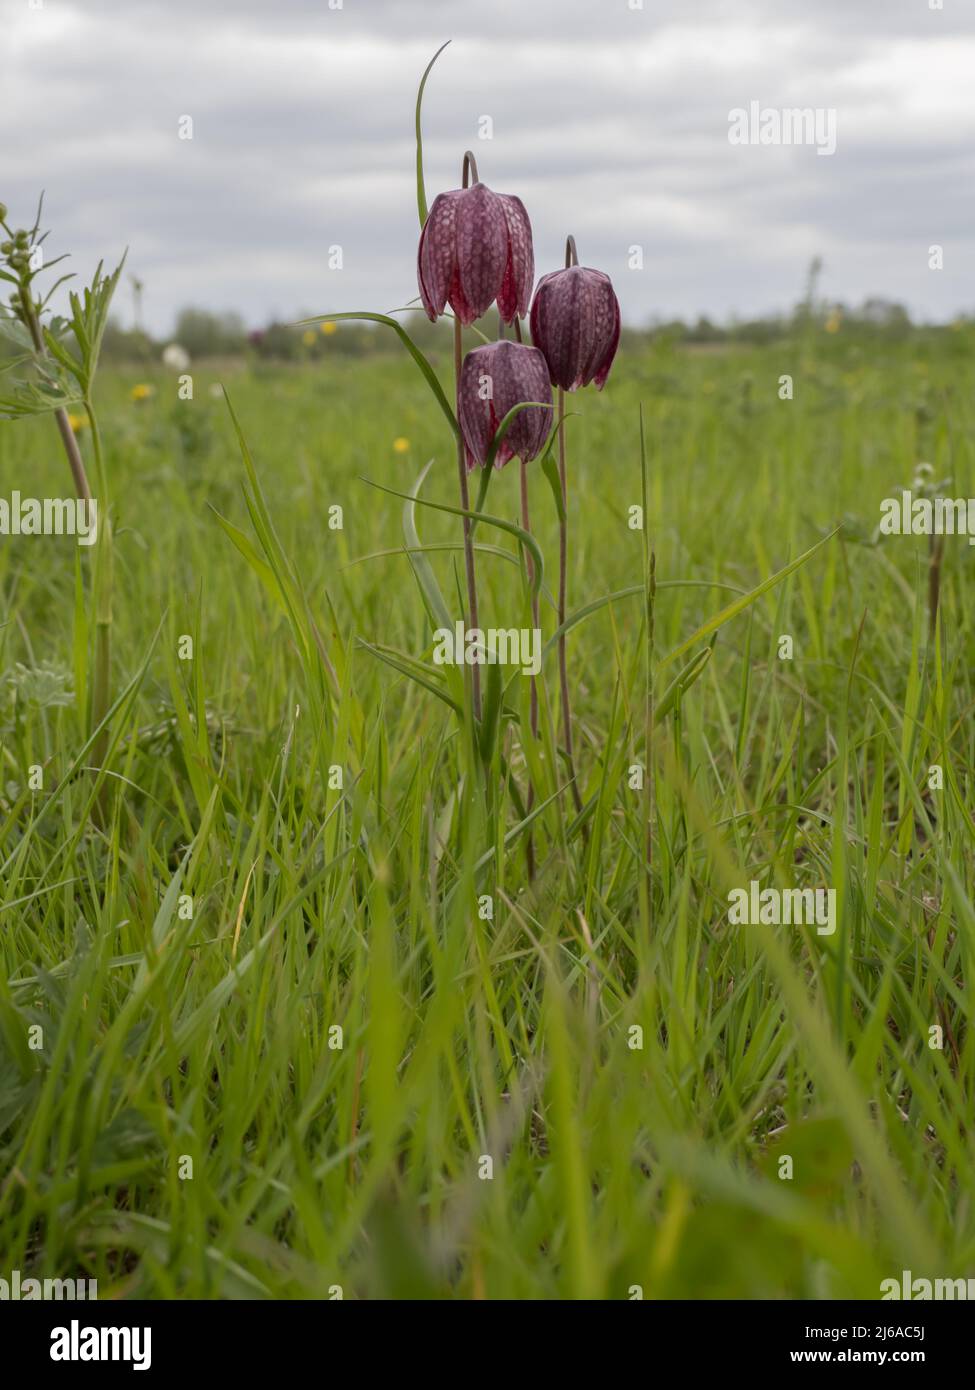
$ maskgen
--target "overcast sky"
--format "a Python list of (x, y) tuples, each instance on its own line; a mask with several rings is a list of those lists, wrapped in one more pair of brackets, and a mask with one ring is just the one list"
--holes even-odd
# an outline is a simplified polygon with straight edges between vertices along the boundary
[[(537, 274), (559, 265), (566, 231), (575, 233), (582, 261), (612, 275), (629, 323), (669, 317), (752, 315), (794, 304), (814, 254), (824, 258), (823, 294), (853, 303), (874, 294), (904, 302), (917, 316), (942, 320), (975, 307), (975, 0), (834, 0), (642, 0), (506, 0), (341, 0), (253, 0), (0, 0), (0, 197), (17, 225), (26, 223), (43, 186), (51, 253), (69, 249), (79, 275), (129, 249), (129, 269), (144, 281), (146, 324), (166, 333), (183, 304), (238, 310), (250, 324), (332, 309), (399, 307), (417, 295), (413, 109), (418, 76), (440, 42), (453, 39), (428, 81), (424, 121), (428, 197), (458, 185), (463, 149), (474, 149), (486, 185), (522, 196), (533, 222)], [(728, 113), (756, 101), (764, 108), (807, 107), (836, 110), (836, 152), (824, 157), (813, 146), (731, 145)], [(944, 270), (928, 269), (930, 245), (944, 247)], [(123, 321), (132, 321), (128, 284), (117, 302)], [(328, 270), (331, 245), (343, 247), (343, 269)], [(633, 245), (643, 247), (643, 270), (627, 268)], [(193, 140), (179, 139), (179, 120), (192, 116)], [(493, 139), (478, 138), (485, 115), (493, 121)]]

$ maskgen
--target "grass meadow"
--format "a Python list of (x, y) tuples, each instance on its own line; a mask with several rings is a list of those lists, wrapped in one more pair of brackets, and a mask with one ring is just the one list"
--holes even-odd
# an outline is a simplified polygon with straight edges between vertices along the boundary
[[(430, 459), (422, 499), (456, 505), (454, 441), (411, 360), (380, 332), (372, 355), (288, 366), (194, 364), (192, 400), (179, 400), (174, 372), (103, 365), (96, 391), (114, 527), (113, 697), (105, 778), (90, 775), (89, 552), (67, 537), (0, 538), (0, 1269), (98, 1279), (100, 1298), (873, 1298), (891, 1275), (975, 1275), (975, 1033), (972, 1029), (975, 555), (962, 537), (945, 538), (938, 625), (931, 631), (928, 538), (874, 536), (882, 499), (909, 488), (921, 461), (959, 497), (975, 493), (972, 328), (868, 339), (812, 324), (774, 345), (696, 350), (631, 336), (604, 391), (568, 397), (570, 572), (568, 653), (581, 816), (559, 750), (559, 684), (554, 643), (539, 678), (540, 738), (529, 735), (529, 679), (507, 671), (497, 738), (479, 772), (431, 651), (432, 625), (417, 578), (433, 575), (453, 618), (463, 613), (463, 557), (457, 518), (369, 486), (410, 493)], [(50, 416), (0, 423), (2, 493), (72, 495)], [(482, 522), (475, 533), (482, 626), (529, 626), (527, 581), (514, 535)], [(835, 888), (838, 930), (729, 923), (729, 893), (750, 884)], [(544, 639), (556, 631), (558, 517), (546, 476), (529, 465), (532, 524), (546, 562), (540, 597)], [(518, 461), (492, 478), (486, 511), (519, 522)], [(804, 562), (718, 625), (711, 620), (817, 545)], [(647, 628), (647, 540), (656, 562), (651, 654)], [(642, 498), (641, 407), (646, 471), (646, 530), (630, 525)], [(225, 386), (253, 464), (250, 477), (220, 385)], [(435, 363), (450, 393), (450, 329)]]

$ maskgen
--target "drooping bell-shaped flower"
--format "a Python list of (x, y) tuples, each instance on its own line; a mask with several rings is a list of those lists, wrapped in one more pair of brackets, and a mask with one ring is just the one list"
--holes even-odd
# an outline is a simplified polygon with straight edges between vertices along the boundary
[(418, 255), (418, 283), (424, 307), (431, 322), (436, 320), (448, 302), (463, 325), (469, 325), (485, 313), (496, 299), (502, 320), (509, 324), (516, 315), (527, 316), (534, 279), (534, 262), (531, 227), (525, 207), (517, 196), (495, 193), (479, 182), (470, 187), (442, 193), (433, 202), (421, 233)]
[(602, 390), (617, 350), (620, 333), (620, 307), (609, 276), (599, 271), (575, 264), (541, 277), (532, 302), (530, 321), (533, 342), (545, 355), (553, 384), (571, 392), (593, 381)]
[(459, 420), (469, 470), (477, 464), (484, 465), (498, 427), (512, 408), (523, 402), (542, 402), (536, 407), (530, 406), (516, 414), (508, 427), (494, 460), (499, 469), (515, 455), (528, 463), (544, 449), (552, 423), (551, 386), (548, 367), (541, 352), (526, 345), (503, 340), (471, 350), (463, 361), (458, 392)]

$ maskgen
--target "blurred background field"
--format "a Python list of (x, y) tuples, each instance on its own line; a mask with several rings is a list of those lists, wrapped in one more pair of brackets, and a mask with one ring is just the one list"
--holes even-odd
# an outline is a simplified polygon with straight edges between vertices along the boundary
[[(940, 642), (928, 636), (928, 539), (875, 536), (882, 499), (910, 487), (922, 461), (952, 497), (973, 495), (973, 322), (920, 329), (883, 306), (857, 315), (833, 307), (731, 332), (673, 325), (627, 335), (606, 391), (569, 397), (570, 611), (642, 581), (642, 534), (627, 525), (640, 496), (640, 411), (643, 407), (657, 581), (655, 649), (661, 658), (728, 602), (843, 526), (805, 565), (718, 631), (711, 660), (656, 730), (657, 832), (649, 933), (640, 900), (644, 798), (627, 787), (628, 766), (644, 762), (641, 600), (631, 595), (593, 612), (568, 637), (579, 773), (591, 811), (584, 833), (552, 767), (552, 803), (532, 826), (537, 875), (529, 882), (515, 805), (469, 811), (449, 710), (362, 647), (363, 641), (429, 660), (431, 631), (403, 552), (402, 504), (361, 479), (408, 491), (431, 458), (424, 497), (455, 503), (451, 440), (412, 363), (382, 336), (342, 324), (334, 334), (289, 332), (280, 354), (225, 322), (225, 339), (188, 341), (193, 400), (178, 399), (178, 373), (125, 333), (107, 338), (97, 395), (116, 532), (115, 691), (140, 679), (114, 721), (112, 812), (101, 826), (88, 815), (89, 782), (73, 771), (86, 723), (75, 688), (78, 549), (69, 538), (0, 538), (0, 856), (0, 1269), (95, 1276), (106, 1296), (475, 1297), (767, 1297), (878, 1296), (882, 1277), (975, 1274), (972, 793), (975, 552), (949, 537), (942, 562)], [(309, 679), (286, 616), (222, 529), (215, 511), (254, 540), (241, 489), (244, 471), (221, 386), (236, 410), (282, 544), (336, 673)], [(727, 892), (750, 881), (838, 887), (841, 929), (829, 941), (802, 930), (728, 926)], [(51, 420), (0, 424), (0, 493), (66, 497), (71, 487)], [(520, 585), (510, 536), (480, 529), (481, 625), (519, 626)], [(533, 518), (553, 590), (558, 527), (550, 491), (530, 472)], [(518, 520), (517, 463), (492, 480), (488, 510)], [(455, 519), (418, 508), (422, 541), (457, 546)], [(456, 612), (458, 549), (430, 552), (442, 588)], [(419, 324), (418, 332), (447, 382), (450, 336)], [(527, 793), (518, 723), (505, 736), (513, 779)], [(553, 649), (546, 660), (545, 708), (558, 710)], [(28, 768), (44, 765), (44, 790), (28, 790)], [(928, 790), (930, 765), (944, 766), (944, 790)], [(794, 638), (793, 660), (778, 659), (779, 635)], [(194, 637), (193, 661), (178, 658), (181, 635)], [(544, 635), (557, 624), (543, 590)]]

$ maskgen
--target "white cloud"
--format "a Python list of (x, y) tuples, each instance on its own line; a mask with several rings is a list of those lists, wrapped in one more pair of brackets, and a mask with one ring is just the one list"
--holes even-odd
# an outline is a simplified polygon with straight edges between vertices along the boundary
[[(885, 0), (883, 7), (830, 0), (650, 0), (637, 12), (623, 0), (424, 0), (347, 0), (339, 12), (319, 0), (83, 0), (46, 0), (39, 11), (22, 0), (0, 0), (0, 81), (6, 113), (0, 196), (23, 223), (44, 186), (52, 250), (71, 248), (80, 275), (130, 246), (130, 268), (144, 280), (152, 326), (164, 331), (183, 302), (238, 309), (251, 321), (308, 308), (389, 307), (415, 295), (412, 108), (418, 76), (442, 38), (454, 36), (428, 84), (424, 123), (429, 191), (456, 185), (463, 146), (474, 145), (486, 183), (522, 195), (533, 218), (539, 272), (556, 263), (566, 230), (575, 231), (585, 260), (615, 274), (627, 318), (765, 311), (794, 301), (813, 253), (826, 256), (825, 292), (856, 301), (870, 293), (904, 300), (915, 312), (942, 318), (973, 304), (969, 197), (975, 113), (969, 93), (975, 62), (975, 16), (958, 5), (932, 12), (918, 0)], [(824, 159), (808, 148), (732, 147), (727, 141), (728, 111), (755, 99), (764, 105), (836, 107), (838, 152)], [(336, 241), (346, 250), (346, 271), (329, 274), (324, 253)], [(927, 271), (927, 245), (946, 244), (946, 270)], [(628, 246), (645, 246), (645, 272), (624, 271)], [(194, 141), (177, 140), (177, 119), (193, 115)], [(477, 120), (493, 117), (495, 140), (477, 142)]]

